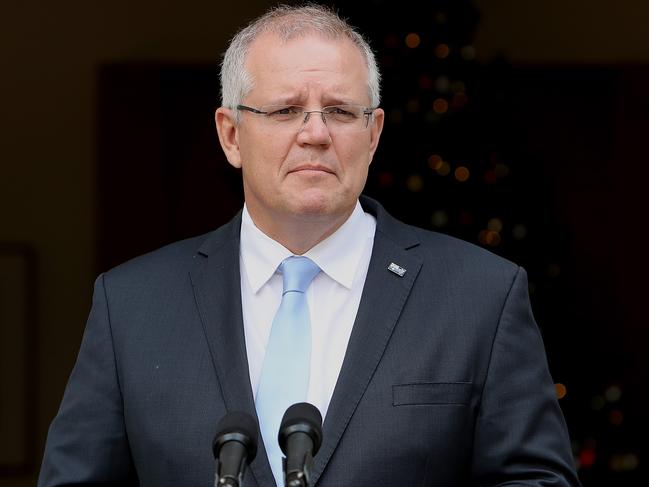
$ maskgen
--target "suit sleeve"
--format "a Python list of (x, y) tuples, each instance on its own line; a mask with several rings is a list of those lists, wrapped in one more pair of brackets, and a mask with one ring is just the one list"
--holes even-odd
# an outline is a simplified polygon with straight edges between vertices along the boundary
[(137, 483), (131, 459), (125, 427), (122, 400), (116, 367), (108, 306), (103, 275), (96, 279), (92, 306), (77, 359), (66, 388), (60, 408), (50, 427), (38, 483), (38, 487), (51, 487), (69, 485), (128, 485)]
[(472, 470), (475, 485), (487, 487), (502, 486), (539, 486), (574, 487), (580, 485), (575, 472), (566, 425), (556, 397), (554, 385), (549, 373), (543, 343), (532, 314), (528, 293), (526, 272), (519, 268), (505, 302), (492, 346), (490, 362), (484, 386), (475, 433)]

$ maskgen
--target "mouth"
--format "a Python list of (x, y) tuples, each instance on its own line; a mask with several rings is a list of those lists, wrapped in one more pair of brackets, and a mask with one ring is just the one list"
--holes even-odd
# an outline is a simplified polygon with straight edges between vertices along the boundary
[(323, 173), (334, 174), (334, 171), (329, 168), (325, 166), (314, 164), (305, 164), (296, 167), (288, 172), (291, 173), (302, 172)]

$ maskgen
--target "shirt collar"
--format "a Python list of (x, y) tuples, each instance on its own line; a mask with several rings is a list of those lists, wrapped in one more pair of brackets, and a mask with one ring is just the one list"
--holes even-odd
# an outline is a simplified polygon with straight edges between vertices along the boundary
[(286, 258), (293, 255), (290, 251), (280, 244), (263, 233), (254, 223), (247, 209), (245, 203), (242, 213), (242, 219), (240, 241), (240, 250), (243, 267), (246, 273), (252, 289), (253, 293), (257, 293), (262, 286), (267, 282), (277, 269), (280, 263)]
[[(359, 262), (365, 247), (367, 238), (373, 237), (373, 226), (368, 225), (367, 217), (358, 201), (352, 213), (342, 226), (331, 235), (308, 251), (304, 255), (310, 258), (331, 278), (346, 288), (351, 289)], [(242, 213), (241, 238), (240, 250), (243, 269), (246, 273), (253, 292), (257, 293), (261, 288), (272, 276), (282, 261), (293, 254), (283, 246), (263, 233), (254, 223), (245, 204)]]
[(357, 201), (354, 211), (341, 227), (331, 235), (308, 251), (304, 255), (312, 259), (327, 275), (347, 289), (351, 289), (357, 269), (368, 239), (374, 236), (373, 227), (369, 226), (367, 221), (368, 217), (364, 212), (359, 202)]

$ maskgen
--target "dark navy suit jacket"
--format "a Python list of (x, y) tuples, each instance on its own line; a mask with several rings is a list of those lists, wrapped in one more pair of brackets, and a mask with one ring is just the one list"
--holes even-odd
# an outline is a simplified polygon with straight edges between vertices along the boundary
[[(363, 208), (377, 217), (375, 242), (363, 294), (342, 368), (324, 423), (324, 442), (315, 459), (313, 481), (321, 487), (358, 486), (578, 486), (574, 472), (568, 437), (546, 361), (542, 340), (530, 310), (525, 272), (519, 267), (480, 248), (446, 236), (412, 227), (393, 219), (374, 201), (362, 197)], [(219, 419), (230, 410), (256, 414), (248, 371), (241, 309), (239, 263), (240, 214), (232, 222), (205, 236), (176, 243), (122, 265), (97, 278), (92, 307), (79, 355), (48, 438), (38, 486), (76, 485), (213, 486), (214, 466), (211, 445)], [(263, 487), (275, 485), (263, 446), (245, 477), (244, 485)], [(392, 262), (407, 270), (401, 277), (387, 269)]]

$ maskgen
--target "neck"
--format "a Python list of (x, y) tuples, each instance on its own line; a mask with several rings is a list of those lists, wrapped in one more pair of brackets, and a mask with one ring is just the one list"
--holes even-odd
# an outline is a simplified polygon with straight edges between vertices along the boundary
[(261, 231), (296, 255), (302, 255), (319, 243), (331, 235), (342, 226), (353, 212), (354, 206), (349, 211), (339, 215), (298, 215), (287, 217), (261, 218), (247, 205), (248, 211), (255, 225)]

